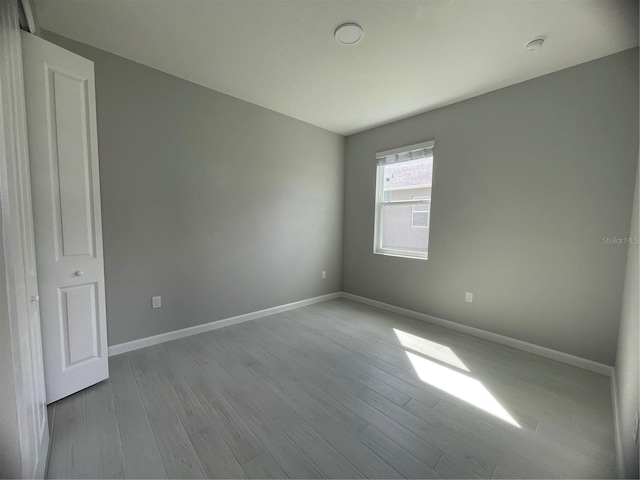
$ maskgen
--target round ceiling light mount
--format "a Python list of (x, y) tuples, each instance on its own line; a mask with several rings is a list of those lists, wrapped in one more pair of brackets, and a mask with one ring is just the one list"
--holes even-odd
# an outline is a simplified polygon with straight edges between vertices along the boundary
[(544, 43), (546, 39), (547, 38), (543, 36), (539, 36), (533, 38), (526, 42), (524, 46), (526, 49), (530, 51), (534, 51), (540, 49)]
[(334, 35), (337, 42), (343, 45), (353, 45), (359, 43), (363, 36), (363, 30), (361, 26), (355, 23), (344, 23), (336, 28)]

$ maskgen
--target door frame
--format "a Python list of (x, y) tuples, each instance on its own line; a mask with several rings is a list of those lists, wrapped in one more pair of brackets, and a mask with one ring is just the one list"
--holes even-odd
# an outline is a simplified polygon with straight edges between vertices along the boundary
[(0, 393), (0, 422), (3, 431), (0, 440), (3, 449), (2, 472), (10, 477), (43, 478), (45, 473), (49, 444), (49, 434), (45, 411), (45, 425), (38, 445), (31, 446), (36, 432), (30, 424), (34, 420), (27, 410), (28, 401), (24, 401), (28, 391), (24, 381), (32, 378), (34, 369), (42, 371), (42, 357), (33, 359), (30, 343), (25, 344), (25, 336), (29, 335), (28, 298), (23, 248), (25, 219), (21, 208), (20, 195), (31, 194), (19, 172), (28, 172), (29, 162), (26, 140), (26, 120), (19, 18), (21, 5), (15, 0), (1, 0), (0, 5), (0, 321), (0, 346), (3, 350), (0, 358), (9, 360), (8, 365), (0, 365), (0, 379), (3, 383)]

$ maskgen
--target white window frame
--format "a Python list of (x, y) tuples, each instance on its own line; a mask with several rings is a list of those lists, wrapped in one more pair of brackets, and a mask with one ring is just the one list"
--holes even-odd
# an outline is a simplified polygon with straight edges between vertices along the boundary
[[(426, 210), (417, 210), (415, 209), (417, 205), (412, 206), (411, 219), (411, 224), (412, 228), (429, 228), (430, 220), (430, 209), (425, 211)], [(416, 213), (427, 213), (428, 218), (427, 225), (415, 225), (414, 222)], [(425, 200), (425, 203), (430, 205), (431, 201), (430, 196), (414, 196), (413, 199), (416, 200)]]
[[(375, 223), (374, 226), (374, 244), (373, 253), (375, 254), (400, 257), (413, 259), (428, 260), (428, 252), (392, 249), (382, 247), (382, 229), (383, 207), (386, 205), (405, 205), (409, 206), (431, 204), (431, 196), (429, 199), (385, 201), (383, 198), (384, 194), (384, 170), (385, 164), (378, 160), (389, 156), (413, 151), (423, 149), (429, 149), (433, 150), (435, 146), (435, 141), (430, 141), (412, 145), (376, 153), (376, 159), (378, 163), (376, 171)], [(430, 235), (430, 228), (425, 234)]]

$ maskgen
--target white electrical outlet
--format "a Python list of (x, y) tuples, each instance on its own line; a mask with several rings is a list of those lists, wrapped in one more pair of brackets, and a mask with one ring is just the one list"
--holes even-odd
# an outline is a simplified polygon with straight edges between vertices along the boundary
[(161, 308), (161, 296), (155, 296), (153, 297), (152, 298), (152, 308)]
[(473, 302), (473, 293), (471, 292), (466, 292), (465, 299), (465, 301), (470, 303)]
[(321, 276), (322, 279), (326, 279), (327, 275), (326, 271), (322, 271)]

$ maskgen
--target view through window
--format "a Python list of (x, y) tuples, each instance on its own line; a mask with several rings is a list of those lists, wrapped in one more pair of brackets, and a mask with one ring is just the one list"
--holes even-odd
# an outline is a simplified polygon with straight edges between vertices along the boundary
[(376, 203), (376, 227), (374, 245), (374, 253), (425, 259), (428, 253), (433, 167), (433, 153), (434, 141), (379, 153), (376, 156), (378, 161)]

